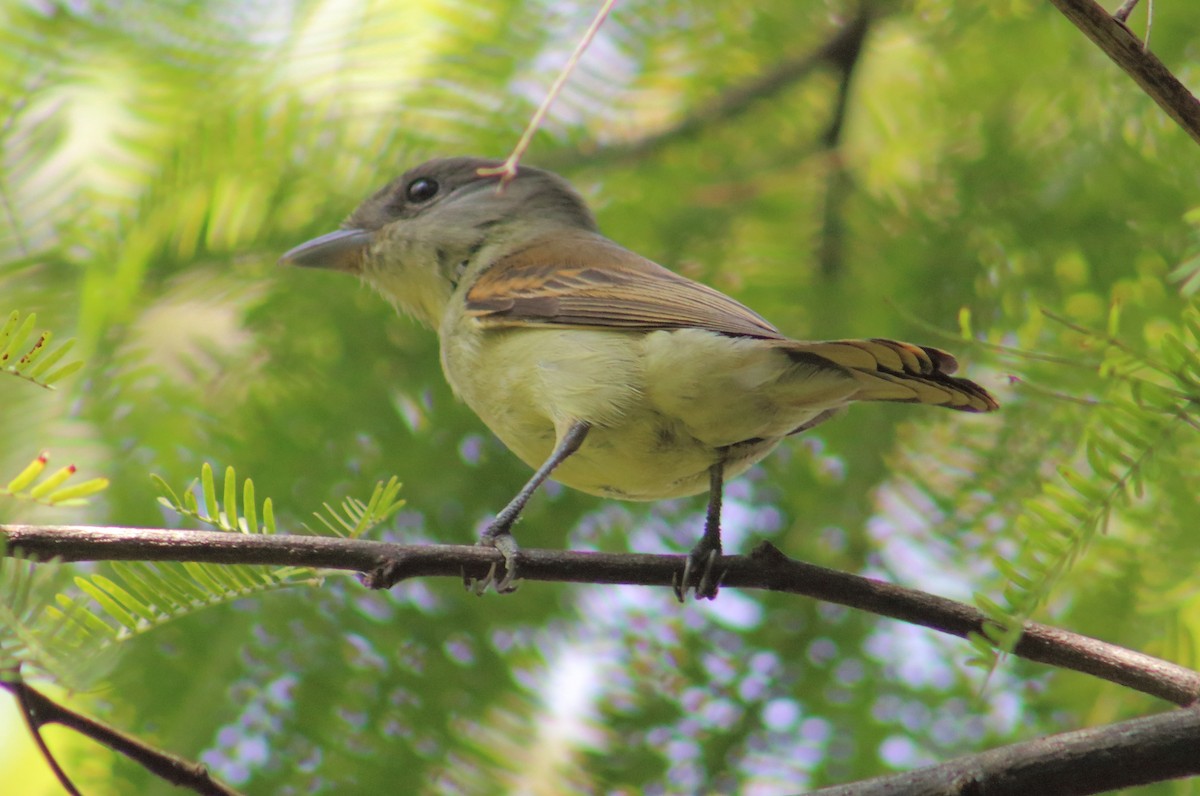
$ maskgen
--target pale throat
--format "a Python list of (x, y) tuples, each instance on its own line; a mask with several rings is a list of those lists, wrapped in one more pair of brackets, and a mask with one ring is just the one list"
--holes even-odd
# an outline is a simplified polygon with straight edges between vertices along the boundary
[(362, 278), (403, 313), (409, 315), (428, 328), (437, 329), (444, 314), (454, 286), (434, 268), (408, 267), (391, 264), (382, 267), (372, 262), (362, 273)]

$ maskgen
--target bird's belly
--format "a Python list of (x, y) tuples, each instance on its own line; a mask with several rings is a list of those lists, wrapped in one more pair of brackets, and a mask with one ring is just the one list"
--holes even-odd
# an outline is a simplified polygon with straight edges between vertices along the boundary
[[(658, 500), (698, 494), (709, 489), (709, 470), (719, 459), (725, 462), (723, 474), (726, 479), (735, 477), (766, 456), (779, 442), (779, 437), (767, 440), (756, 439), (725, 448), (716, 448), (690, 436), (679, 422), (665, 417), (646, 406), (634, 404), (619, 423), (605, 426), (593, 425), (582, 446), (553, 472), (552, 479), (572, 488), (594, 495), (629, 500)], [(557, 437), (551, 424), (543, 422), (542, 433), (509, 435), (503, 425), (488, 423), (504, 444), (532, 468), (536, 469), (551, 456)], [(527, 428), (532, 429), (537, 419), (530, 417)]]
[(572, 422), (585, 421), (592, 427), (581, 448), (554, 471), (553, 479), (582, 492), (631, 500), (652, 500), (696, 494), (708, 488), (711, 465), (723, 460), (725, 478), (734, 477), (768, 454), (793, 426), (757, 394), (759, 377), (747, 378), (742, 369), (764, 367), (748, 360), (743, 346), (719, 335), (691, 330), (653, 332), (541, 328), (490, 329), (443, 339), (443, 365), (452, 387), (509, 448), (532, 468), (542, 466)]
[(703, 492), (709, 488), (709, 470), (719, 460), (724, 461), (723, 474), (725, 478), (735, 477), (766, 456), (778, 443), (780, 439), (754, 440), (726, 449), (715, 448), (691, 437), (679, 425), (652, 411), (642, 417), (614, 428), (593, 428), (580, 450), (560, 467), (552, 477), (565, 485), (591, 494), (629, 500), (653, 500), (687, 496)]

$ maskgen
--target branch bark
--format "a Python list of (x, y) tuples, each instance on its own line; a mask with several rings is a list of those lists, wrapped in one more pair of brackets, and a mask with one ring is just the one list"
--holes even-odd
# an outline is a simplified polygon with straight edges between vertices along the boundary
[[(455, 545), (409, 545), (345, 538), (79, 526), (0, 525), (0, 533), (7, 538), (8, 555), (17, 553), (44, 561), (55, 558), (65, 562), (110, 560), (189, 561), (224, 564), (291, 565), (364, 572), (387, 570), (395, 581), (421, 576), (482, 577), (502, 558), (493, 548)], [(983, 631), (984, 616), (972, 606), (912, 589), (789, 559), (772, 545), (763, 542), (749, 556), (725, 556), (722, 587), (762, 589), (808, 596), (962, 637)], [(1086, 673), (1180, 705), (1188, 705), (1200, 698), (1200, 673), (1136, 651), (1039, 623), (1027, 623), (1013, 654), (1026, 659)], [(686, 561), (684, 555), (619, 554), (523, 549), (518, 554), (524, 580), (671, 587)], [(363, 581), (371, 587), (383, 586), (368, 576)]]
[(1144, 92), (1149, 96), (1198, 143), (1200, 143), (1200, 102), (1132, 32), (1093, 0), (1049, 0), (1053, 5), (1138, 83)]
[(1028, 796), (1032, 794), (1054, 794), (1058, 796), (1080, 796), (1200, 774), (1200, 706), (1094, 728), (1075, 731), (1003, 747), (924, 769), (811, 791), (807, 796), (898, 796), (903, 793), (924, 796), (964, 796), (971, 793), (992, 796)]
[(70, 783), (42, 740), (40, 729), (47, 724), (57, 724), (75, 731), (143, 766), (146, 770), (167, 782), (205, 796), (241, 796), (238, 792), (212, 778), (205, 767), (159, 749), (113, 727), (60, 705), (22, 681), (0, 681), (0, 688), (13, 694), (20, 704), (30, 730), (45, 758), (69, 793), (78, 793)]

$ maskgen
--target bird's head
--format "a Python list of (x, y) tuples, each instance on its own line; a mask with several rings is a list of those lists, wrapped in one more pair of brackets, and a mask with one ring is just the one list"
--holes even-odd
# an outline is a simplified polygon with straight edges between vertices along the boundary
[(297, 246), (280, 257), (280, 264), (332, 269), (359, 275), (402, 309), (435, 329), (455, 288), (472, 265), (478, 269), (497, 256), (557, 229), (597, 231), (594, 218), (582, 199), (566, 181), (550, 172), (522, 166), (514, 178), (503, 184), (495, 171), (500, 161), (469, 157), (430, 160), (406, 172), (369, 197), (343, 222), (340, 229)]

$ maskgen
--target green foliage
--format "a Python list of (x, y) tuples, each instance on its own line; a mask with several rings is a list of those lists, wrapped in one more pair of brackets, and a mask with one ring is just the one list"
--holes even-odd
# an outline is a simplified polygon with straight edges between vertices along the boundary
[(398, 498), (401, 485), (397, 477), (393, 476), (386, 484), (382, 482), (377, 483), (371, 496), (367, 502), (349, 496), (343, 500), (340, 515), (338, 510), (328, 504), (324, 504), (325, 513), (315, 512), (313, 516), (335, 535), (357, 538), (385, 521), (403, 507), (405, 501)]
[[(0, 582), (6, 586), (0, 597), (0, 670), (24, 670), (24, 676), (47, 676), (72, 689), (86, 689), (111, 672), (117, 646), (172, 621), (223, 604), (293, 586), (319, 586), (323, 581), (309, 568), (250, 565), (214, 565), (191, 562), (109, 562), (103, 572), (73, 578), (74, 591), (60, 589), (60, 568), (50, 565), (35, 567), (17, 558), (0, 558)], [(264, 527), (257, 525), (252, 481), (244, 483), (244, 514), (238, 515), (236, 500), (236, 475), (231, 467), (226, 474), (224, 507), (216, 501), (211, 468), (206, 463), (201, 479), (205, 492), (206, 513), (201, 512), (190, 489), (182, 502), (162, 480), (156, 479), (168, 495), (163, 504), (220, 529), (248, 533), (275, 533), (274, 519), (269, 498), (263, 504)], [(29, 489), (28, 497), (53, 505), (72, 505), (82, 502), (81, 486), (58, 488), (74, 468), (65, 468)], [(18, 497), (46, 463), (43, 455), (7, 487)]]
[[(259, 527), (253, 480), (247, 478), (242, 485), (242, 514), (238, 509), (236, 470), (231, 466), (227, 467), (223, 483), (223, 500), (219, 500), (211, 464), (204, 462), (198, 487), (204, 503), (203, 508), (196, 496), (197, 482), (193, 482), (183, 493), (182, 499), (159, 475), (151, 476), (160, 492), (159, 503), (177, 513), (220, 530), (272, 534), (277, 532), (272, 499), (264, 499), (261, 507), (263, 522)], [(314, 517), (334, 535), (357, 538), (385, 521), (403, 507), (405, 501), (398, 498), (401, 484), (394, 475), (387, 483), (378, 482), (367, 502), (353, 497), (344, 498), (340, 512), (325, 502), (324, 513), (314, 513)]]
[(269, 497), (264, 499), (261, 507), (263, 519), (263, 525), (258, 524), (254, 485), (251, 479), (245, 479), (242, 489), (242, 514), (238, 509), (236, 470), (231, 466), (227, 467), (223, 483), (223, 500), (219, 500), (211, 465), (206, 462), (201, 467), (200, 491), (204, 504), (202, 509), (196, 495), (196, 481), (183, 492), (182, 500), (161, 476), (151, 474), (152, 479), (161, 493), (158, 499), (162, 505), (180, 514), (220, 530), (247, 533), (262, 533), (273, 534), (277, 532), (272, 501)]
[[(981, 593), (1005, 628), (1027, 615), (1181, 660), (1200, 659), (1194, 394), (1196, 258), (1196, 146), (1048, 4), (882, 3), (852, 79), (842, 139), (825, 148), (841, 78), (825, 64), (790, 79), (775, 70), (818, 49), (857, 4), (622, 1), (536, 139), (528, 162), (554, 165), (594, 204), (603, 230), (624, 245), (739, 297), (796, 338), (887, 335), (945, 346), (1002, 401), (1002, 412), (979, 418), (899, 406), (863, 407), (790, 443), (730, 489), (726, 515), (731, 552), (767, 536), (790, 555), (959, 597)], [(434, 340), (348, 278), (274, 266), (281, 251), (336, 226), (361, 198), (427, 155), (507, 153), (596, 5), (489, 0), (294, 4), (286, 15), (258, 3), (11, 4), (0, 12), (0, 296), (28, 309), (0, 347), (17, 360), (36, 348), (31, 313), (78, 339), (88, 378), (62, 381), (53, 343), (21, 371), (61, 389), (5, 395), (0, 422), (4, 471), (21, 472), (30, 451), (48, 447), (113, 480), (102, 501), (72, 508), (74, 522), (159, 526), (178, 517), (245, 534), (301, 527), (319, 505), (317, 531), (408, 541), (468, 542), (529, 475), (445, 387)], [(324, 589), (239, 600), (313, 578), (311, 573), (131, 564), (68, 571), (5, 562), (6, 659), (70, 682), (95, 682), (83, 649), (121, 649), (99, 712), (257, 793), (436, 789), (534, 791), (792, 792), (950, 757), (1051, 730), (1146, 712), (1148, 702), (1119, 689), (1005, 660), (983, 693), (964, 644), (808, 601), (734, 592), (685, 608), (653, 590), (527, 584), (511, 598), (475, 600), (453, 581), (416, 581), (379, 595), (334, 578)], [(703, 525), (698, 502), (622, 505), (555, 489), (534, 499), (516, 531), (523, 547), (686, 551)], [(1158, 4), (1153, 48), (1167, 66), (1183, 72), (1200, 39), (1188, 4)], [(87, 761), (95, 792), (165, 793), (146, 773), (98, 757)], [(70, 586), (47, 643), (33, 614)], [(255, 481), (216, 480), (204, 461), (233, 461)], [(734, 97), (740, 113), (704, 115)]]
[(1171, 271), (1170, 276), (1173, 282), (1178, 284), (1182, 294), (1189, 297), (1193, 296), (1200, 288), (1200, 207), (1186, 214), (1185, 219), (1191, 228), (1191, 243), (1189, 256)]
[[(111, 674), (110, 666), (117, 662), (111, 655), (121, 644), (191, 614), (245, 598), (296, 586), (320, 587), (322, 580), (311, 569), (252, 565), (214, 565), (190, 562), (109, 562), (105, 573), (74, 577), (75, 593), (59, 592), (52, 606), (44, 609), (44, 621), (50, 625), (48, 630), (36, 629), (28, 635), (38, 638), (40, 646), (53, 648), (57, 654), (56, 663), (64, 658), (75, 661), (75, 668), (42, 666), (60, 683), (74, 689), (88, 688), (101, 678)], [(109, 656), (102, 666), (85, 663), (95, 656)]]
[(107, 478), (94, 478), (78, 483), (67, 485), (67, 481), (77, 472), (76, 465), (67, 465), (50, 473), (45, 473), (50, 454), (42, 452), (6, 484), (0, 485), (0, 495), (34, 502), (50, 506), (70, 507), (85, 505), (88, 497), (104, 490), (110, 485)]
[(1057, 585), (1101, 533), (1109, 528), (1116, 514), (1138, 502), (1156, 499), (1147, 495), (1147, 483), (1156, 484), (1155, 471), (1161, 461), (1183, 464), (1192, 460), (1197, 449), (1194, 434), (1200, 427), (1200, 305), (1193, 303), (1184, 309), (1177, 324), (1157, 327), (1155, 351), (1138, 350), (1117, 336), (1119, 329), (1118, 304), (1112, 307), (1107, 332), (1094, 331), (1048, 312), (1050, 318), (1076, 333), (1101, 355), (1096, 374), (1106, 383), (1084, 429), (1076, 462), (1059, 464), (1056, 478), (1046, 480), (1038, 496), (1026, 502), (1014, 528), (1023, 542), (1015, 557), (996, 556), (991, 562), (1005, 582), (1000, 603), (981, 593), (975, 598), (991, 622), (985, 638), (971, 639), (984, 659), (994, 661), (994, 649), (1012, 650), (1024, 622), (1034, 616)]
[[(59, 682), (74, 683), (86, 672), (95, 669), (96, 660), (79, 654), (74, 631), (79, 617), (65, 612), (52, 613), (45, 608), (52, 603), (70, 575), (65, 569), (50, 562), (39, 563), (15, 557), (0, 557), (0, 678), (28, 677), (49, 674)], [(0, 536), (0, 553), (6, 553), (6, 541)]]
[(29, 348), (25, 349), (36, 323), (36, 314), (28, 314), (22, 322), (20, 313), (14, 309), (0, 328), (0, 372), (16, 376), (48, 389), (56, 382), (80, 369), (84, 363), (78, 360), (56, 367), (73, 346), (75, 340), (71, 339), (57, 346), (51, 346), (52, 332), (42, 330)]

